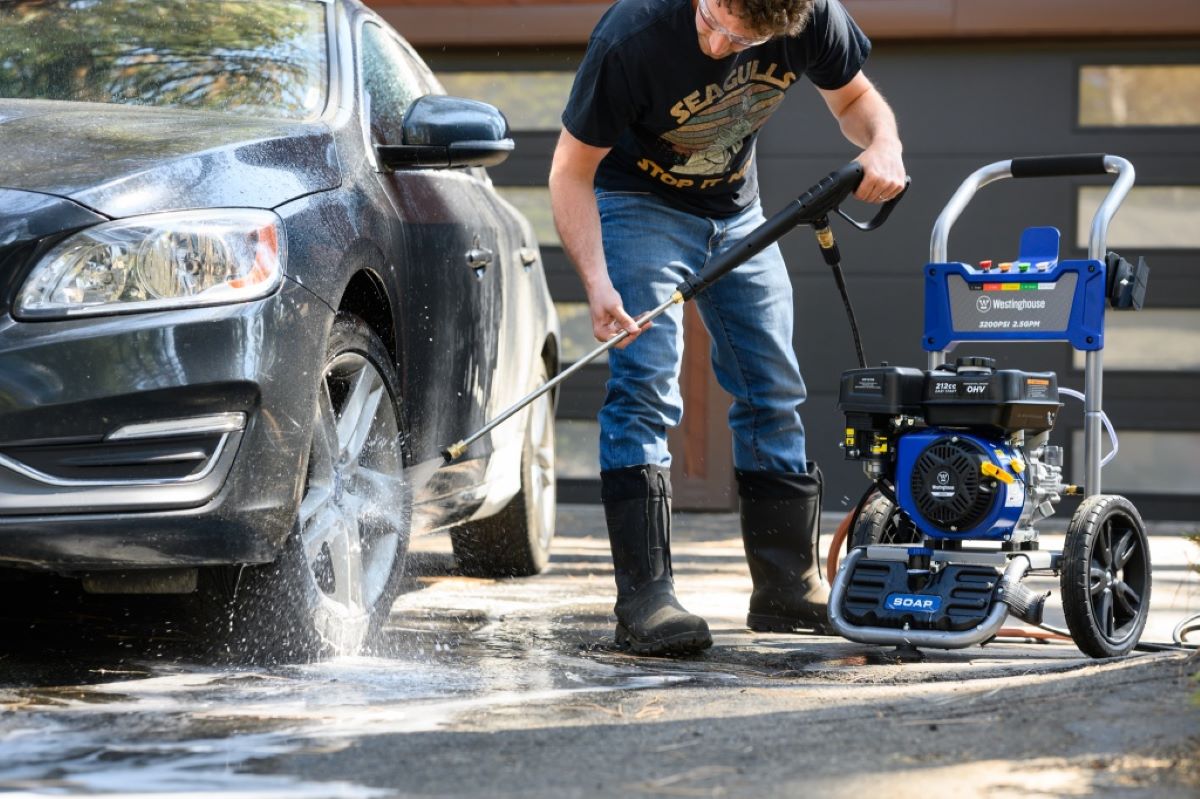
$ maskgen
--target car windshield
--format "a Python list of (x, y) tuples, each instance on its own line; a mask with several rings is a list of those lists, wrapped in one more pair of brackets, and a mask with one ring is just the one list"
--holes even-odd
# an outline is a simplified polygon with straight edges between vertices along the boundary
[(0, 0), (0, 97), (172, 107), (291, 119), (311, 118), (324, 108), (328, 67), (324, 4), (313, 0), (154, 0)]

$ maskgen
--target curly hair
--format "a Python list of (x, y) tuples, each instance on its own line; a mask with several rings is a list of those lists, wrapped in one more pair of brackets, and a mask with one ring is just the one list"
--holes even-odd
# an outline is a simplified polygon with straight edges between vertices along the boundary
[(721, 5), (727, 8), (750, 28), (763, 34), (794, 36), (802, 31), (811, 15), (816, 0), (715, 0)]

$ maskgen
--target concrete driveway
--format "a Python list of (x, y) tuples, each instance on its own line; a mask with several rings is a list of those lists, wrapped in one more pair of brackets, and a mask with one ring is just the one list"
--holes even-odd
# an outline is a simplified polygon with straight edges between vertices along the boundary
[[(1103, 662), (1082, 657), (1071, 644), (1004, 641), (957, 652), (929, 652), (922, 663), (897, 663), (887, 650), (828, 637), (755, 634), (743, 627), (750, 584), (733, 515), (678, 515), (673, 548), (681, 600), (711, 622), (716, 645), (699, 657), (675, 660), (637, 658), (611, 647), (613, 579), (599, 507), (563, 506), (550, 570), (532, 579), (493, 581), (458, 577), (445, 537), (424, 538), (414, 547), (412, 584), (397, 602), (383, 638), (371, 654), (303, 665), (263, 667), (216, 665), (196, 657), (170, 623), (135, 621), (127, 603), (83, 602), (48, 620), (32, 599), (6, 604), (0, 669), (0, 792), (12, 795), (106, 794), (133, 797), (589, 797), (594, 796), (1017, 797), (1072, 796), (1195, 797), (1200, 791), (1200, 716), (1197, 656), (1166, 651)], [(1152, 542), (1156, 574), (1150, 639), (1164, 639), (1182, 614), (1200, 607), (1194, 548), (1176, 535), (1156, 535)]]

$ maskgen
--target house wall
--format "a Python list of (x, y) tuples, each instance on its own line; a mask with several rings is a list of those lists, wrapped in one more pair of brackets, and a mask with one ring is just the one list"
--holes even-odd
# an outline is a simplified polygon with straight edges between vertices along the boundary
[[(933, 221), (960, 182), (978, 166), (1018, 156), (1103, 151), (1129, 158), (1137, 168), (1138, 193), (1114, 222), (1112, 248), (1128, 257), (1147, 256), (1153, 270), (1145, 312), (1109, 314), (1104, 406), (1122, 438), (1121, 456), (1105, 470), (1105, 491), (1129, 494), (1150, 518), (1191, 518), (1200, 493), (1200, 410), (1200, 203), (1200, 141), (1200, 128), (1184, 109), (1184, 124), (1105, 126), (1084, 123), (1080, 108), (1095, 99), (1080, 88), (1099, 66), (1200, 66), (1200, 4), (1193, 2), (1111, 3), (1106, 0), (996, 3), (904, 0), (846, 2), (876, 44), (865, 71), (889, 98), (900, 123), (913, 188), (884, 228), (863, 234), (835, 221), (850, 290), (869, 362), (922, 366), (922, 277)], [(586, 4), (457, 4), (447, 9), (475, 20), (445, 34), (426, 16), (431, 6), (375, 2), (449, 84), (464, 73), (496, 73), (501, 107), (523, 105), (544, 94), (547, 76), (559, 75), (564, 92), (598, 7)], [(795, 290), (797, 351), (810, 393), (803, 410), (810, 452), (828, 476), (827, 511), (853, 504), (867, 483), (855, 464), (842, 460), (836, 394), (840, 372), (856, 364), (842, 302), (810, 234), (799, 229), (781, 242)], [(1063, 232), (1063, 258), (1084, 258), (1087, 218), (1080, 205), (1109, 182), (1097, 177), (1006, 182), (985, 188), (956, 225), (949, 241), (952, 260), (1013, 259), (1024, 227), (1053, 224)], [(688, 406), (685, 428), (672, 439), (679, 507), (723, 509), (735, 505), (724, 418), (728, 403), (706, 369), (702, 326), (693, 325), (684, 380)], [(812, 89), (796, 87), (761, 136), (758, 153), (764, 209), (769, 214), (855, 154)], [(559, 485), (564, 501), (599, 501), (594, 460), (594, 417), (603, 398), (603, 364), (588, 368), (562, 388), (559, 429), (579, 462), (567, 463)], [(500, 187), (523, 187), (526, 201), (540, 203), (557, 130), (553, 115), (537, 129), (517, 129), (518, 153), (490, 173)], [(1082, 363), (1066, 344), (963, 346), (959, 353), (995, 355), (1003, 367), (1057, 371), (1064, 386), (1082, 389)], [(553, 292), (565, 314), (579, 310), (583, 292), (559, 247), (543, 244)], [(1068, 472), (1082, 480), (1081, 412), (1071, 399), (1054, 435), (1067, 449)], [(553, 33), (529, 22), (515, 32), (492, 29), (502, 46), (475, 47), (473, 30), (484, 20), (514, 19), (557, 19)], [(1172, 105), (1200, 106), (1198, 96), (1166, 92), (1151, 113), (1169, 115)], [(873, 209), (856, 205), (850, 213), (865, 218)]]

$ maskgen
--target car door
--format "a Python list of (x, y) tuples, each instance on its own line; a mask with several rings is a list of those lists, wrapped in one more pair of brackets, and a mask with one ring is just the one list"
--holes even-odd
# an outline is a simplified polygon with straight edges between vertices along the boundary
[[(390, 253), (398, 276), (403, 359), (400, 366), (416, 460), (435, 457), (439, 447), (460, 439), (484, 423), (496, 368), (502, 304), (501, 260), (504, 252), (495, 211), (484, 195), (488, 187), (480, 171), (459, 169), (414, 169), (378, 174), (396, 212)], [(436, 88), (400, 39), (378, 25), (366, 21), (361, 29), (362, 77), (372, 144), (400, 144), (403, 114), (415, 98)], [(481, 478), (482, 468), (467, 470), (473, 480)], [(463, 487), (459, 485), (444, 485), (445, 490)]]

